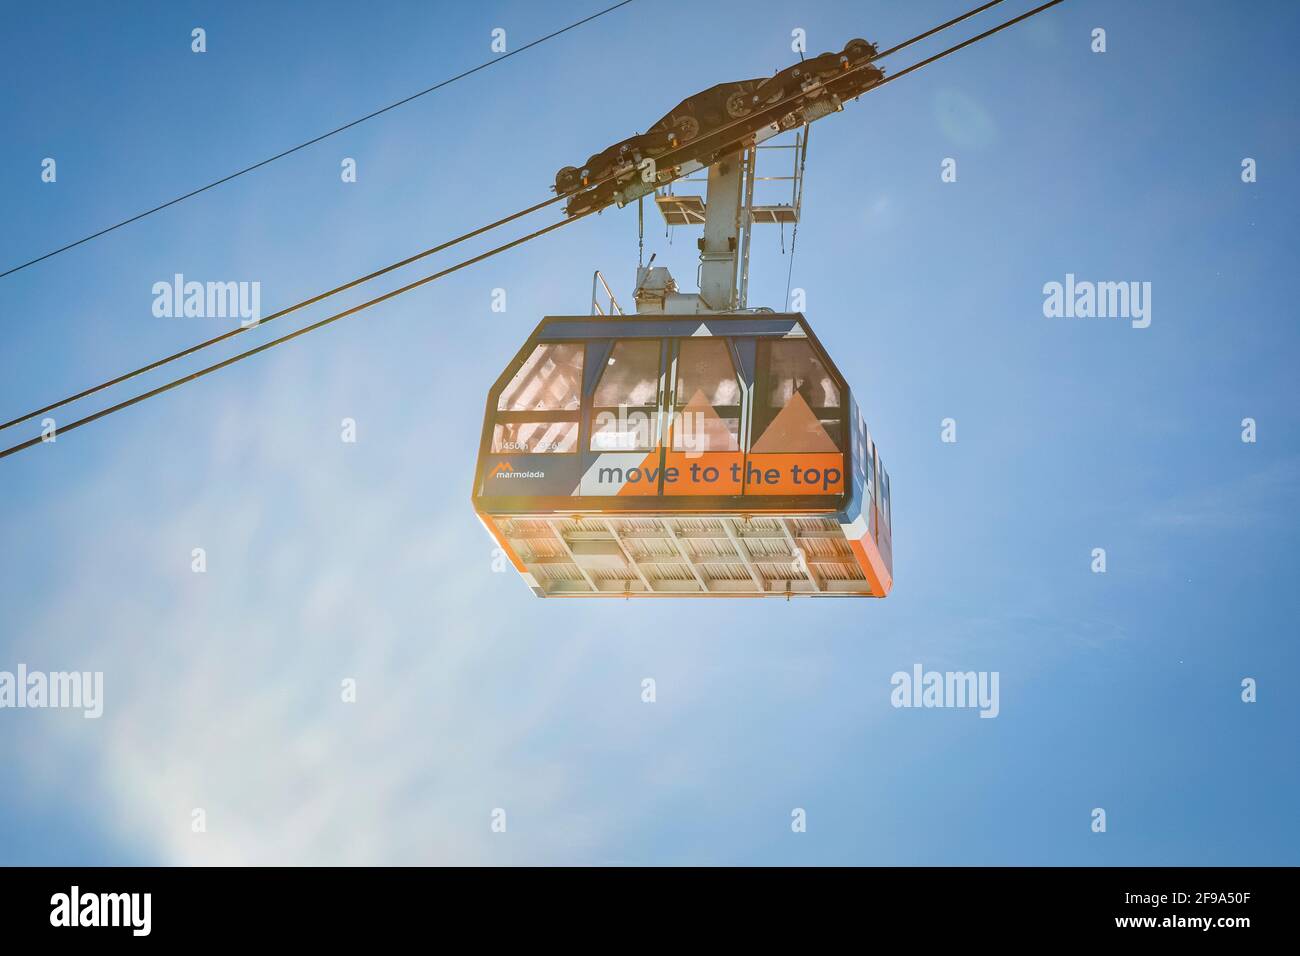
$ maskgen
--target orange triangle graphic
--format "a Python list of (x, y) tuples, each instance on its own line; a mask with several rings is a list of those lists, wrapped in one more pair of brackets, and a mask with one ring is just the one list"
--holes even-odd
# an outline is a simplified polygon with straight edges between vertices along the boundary
[(836, 446), (800, 393), (795, 392), (785, 406), (777, 415), (751, 449), (751, 453), (804, 453), (839, 452)]
[(697, 389), (691, 399), (683, 409), (679, 418), (673, 425), (681, 438), (681, 448), (688, 451), (709, 452), (723, 452), (736, 450), (736, 440), (727, 424), (720, 417), (701, 389)]

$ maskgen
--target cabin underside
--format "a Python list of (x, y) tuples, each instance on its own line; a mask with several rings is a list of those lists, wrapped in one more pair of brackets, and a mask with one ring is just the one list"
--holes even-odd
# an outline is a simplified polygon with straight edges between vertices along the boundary
[(671, 514), (623, 516), (479, 515), (536, 595), (556, 597), (663, 596), (885, 596), (873, 591), (858, 551), (835, 516), (806, 515), (712, 516)]

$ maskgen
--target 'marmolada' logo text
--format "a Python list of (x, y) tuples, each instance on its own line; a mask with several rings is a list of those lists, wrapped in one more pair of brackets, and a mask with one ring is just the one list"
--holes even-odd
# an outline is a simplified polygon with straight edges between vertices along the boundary
[(927, 708), (980, 708), (980, 718), (996, 718), (999, 713), (999, 672), (923, 672), (922, 664), (914, 664), (912, 673), (897, 671), (891, 676), (891, 705), (896, 708), (922, 707)]
[(81, 893), (78, 886), (73, 885), (69, 893), (57, 893), (51, 897), (50, 924), (55, 927), (131, 927), (134, 936), (148, 936), (151, 931), (151, 893)]
[(1049, 318), (1107, 318), (1130, 319), (1133, 328), (1147, 328), (1151, 322), (1151, 282), (1106, 282), (1076, 281), (1073, 273), (1068, 273), (1064, 284), (1054, 281), (1046, 283), (1043, 287), (1044, 300), (1043, 315)]
[(545, 478), (545, 472), (536, 470), (532, 471), (516, 471), (509, 462), (500, 462), (490, 474), (490, 478)]
[(29, 672), (25, 664), (19, 664), (16, 672), (0, 671), (0, 708), (62, 708), (83, 709), (83, 716), (88, 719), (100, 718), (103, 710), (103, 672)]

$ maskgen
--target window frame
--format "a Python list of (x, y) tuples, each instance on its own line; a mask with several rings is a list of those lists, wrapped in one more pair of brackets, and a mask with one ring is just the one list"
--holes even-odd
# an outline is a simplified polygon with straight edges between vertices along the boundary
[[(839, 406), (808, 406), (821, 423), (835, 418), (836, 434), (827, 433), (839, 453), (847, 455), (851, 438), (847, 435), (849, 392), (846, 384), (837, 380), (831, 372), (831, 365), (811, 338), (789, 339), (770, 337), (759, 337), (756, 343), (754, 382), (751, 399), (750, 430), (748, 445), (750, 449), (759, 440), (784, 407), (774, 409), (766, 403), (772, 381), (770, 356), (773, 345), (780, 343), (797, 342), (805, 346), (833, 382), (839, 394)], [(834, 416), (822, 414), (829, 411), (837, 412)]]
[[(584, 376), (586, 359), (586, 343), (563, 340), (549, 341), (539, 341), (513, 372), (511, 377), (496, 396), (487, 443), (488, 453), (494, 455), (577, 455), (581, 450), (581, 438)], [(532, 356), (541, 348), (571, 345), (578, 347), (579, 365), (577, 380), (578, 402), (577, 408), (540, 410), (518, 409), (503, 410), (499, 407), (510, 385)], [(538, 424), (555, 422), (576, 424), (577, 436), (572, 448), (566, 451), (551, 450), (539, 451), (528, 449), (496, 449), (497, 426), (509, 424)]]
[[(706, 453), (745, 454), (743, 444), (746, 407), (746, 390), (729, 338), (720, 336), (703, 338), (683, 336), (675, 339), (673, 343), (669, 373), (671, 377), (671, 400), (665, 403), (669, 414), (668, 429), (674, 433), (666, 437), (665, 446), (668, 451), (683, 454), (690, 454), (691, 450), (676, 447), (677, 436), (674, 427), (677, 423), (679, 413), (684, 410), (690, 399), (678, 395), (679, 366), (683, 349), (689, 344), (707, 345), (716, 343), (720, 345), (731, 370), (731, 377), (737, 387), (737, 404), (724, 406), (710, 405), (725, 423), (734, 417), (736, 424), (734, 436), (736, 448), (708, 449)], [(723, 414), (722, 409), (735, 411), (735, 415)]]
[[(649, 454), (663, 447), (663, 416), (666, 367), (665, 346), (666, 336), (646, 337), (633, 337), (609, 339), (610, 345), (605, 364), (593, 382), (590, 397), (584, 396), (583, 406), (585, 410), (583, 418), (586, 428), (586, 438), (584, 442), (580, 431), (579, 444), (587, 454)], [(656, 390), (653, 404), (632, 406), (627, 404), (615, 406), (598, 405), (596, 399), (604, 377), (610, 367), (609, 360), (613, 359), (615, 351), (623, 343), (652, 343), (657, 350)], [(626, 409), (628, 414), (639, 411), (651, 415), (646, 447), (620, 448), (597, 448), (594, 443), (597, 436), (597, 417), (603, 412), (612, 411), (617, 415), (621, 409)]]

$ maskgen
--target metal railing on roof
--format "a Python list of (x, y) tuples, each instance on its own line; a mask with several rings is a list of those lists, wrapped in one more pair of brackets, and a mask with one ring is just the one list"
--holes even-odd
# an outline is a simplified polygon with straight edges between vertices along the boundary
[[(622, 316), (626, 314), (617, 301), (608, 283), (600, 270), (595, 270), (593, 277), (593, 285), (591, 303), (591, 315), (611, 316), (616, 315)], [(602, 307), (599, 300), (598, 292), (602, 288), (608, 299), (607, 307)]]

